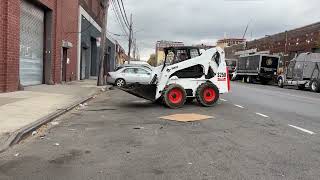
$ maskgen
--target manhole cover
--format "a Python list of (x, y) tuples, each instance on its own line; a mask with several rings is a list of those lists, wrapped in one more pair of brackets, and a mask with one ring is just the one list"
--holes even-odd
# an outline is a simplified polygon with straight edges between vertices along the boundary
[(214, 117), (210, 116), (204, 115), (192, 113), (190, 114), (175, 114), (168, 116), (161, 117), (159, 118), (169, 120), (183, 122), (188, 122), (204, 120), (209, 119)]

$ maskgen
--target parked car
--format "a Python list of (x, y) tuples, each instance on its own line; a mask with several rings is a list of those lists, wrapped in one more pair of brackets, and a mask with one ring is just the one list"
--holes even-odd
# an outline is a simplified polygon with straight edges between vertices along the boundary
[(154, 67), (148, 64), (122, 64), (120, 65), (115, 69), (118, 70), (125, 67), (140, 67), (147, 68), (151, 71), (152, 71)]
[(282, 88), (285, 86), (296, 86), (300, 89), (310, 88), (313, 92), (320, 92), (320, 53), (301, 53), (301, 54), (292, 60), (290, 62), (284, 73), (278, 77), (278, 86)]
[(238, 61), (236, 70), (235, 74), (237, 79), (243, 79), (248, 83), (254, 82), (255, 81), (259, 81), (263, 84), (267, 84), (271, 81), (276, 79), (277, 77), (277, 72), (279, 60), (279, 56), (270, 55), (266, 54), (253, 54), (255, 55), (244, 56), (240, 57)]
[(141, 66), (125, 66), (121, 68), (114, 72), (109, 72), (107, 75), (107, 83), (110, 84), (120, 87), (122, 87), (127, 84), (137, 83), (144, 84), (149, 84), (152, 79), (152, 70), (148, 68)]

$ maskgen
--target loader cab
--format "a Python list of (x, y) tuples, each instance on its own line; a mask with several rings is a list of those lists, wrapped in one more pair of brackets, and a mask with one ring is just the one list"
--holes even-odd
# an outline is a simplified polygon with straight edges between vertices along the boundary
[[(167, 66), (169, 66), (195, 58), (199, 56), (200, 56), (200, 49), (196, 47), (188, 46), (182, 46), (180, 47), (174, 47), (164, 48), (165, 56), (165, 60), (163, 65), (163, 69)], [(204, 71), (202, 66), (200, 65), (196, 65), (178, 71), (171, 75), (172, 78), (172, 76), (176, 76), (179, 78), (199, 78), (203, 76), (204, 75)]]
[(165, 55), (165, 59), (164, 66), (166, 65), (170, 65), (185, 61), (196, 57), (200, 56), (200, 49), (196, 47), (180, 46), (182, 47), (172, 47), (166, 48), (164, 49)]

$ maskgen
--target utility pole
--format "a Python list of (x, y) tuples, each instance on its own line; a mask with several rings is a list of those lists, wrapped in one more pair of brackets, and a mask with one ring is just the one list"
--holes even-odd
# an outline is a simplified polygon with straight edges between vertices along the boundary
[(99, 60), (100, 60), (99, 65), (99, 71), (97, 83), (97, 86), (103, 86), (105, 83), (104, 78), (104, 74), (105, 68), (104, 70), (105, 64), (105, 58), (106, 40), (107, 22), (108, 11), (109, 5), (109, 0), (102, 0), (103, 5), (102, 9), (103, 8), (102, 26), (101, 37), (100, 51)]
[(132, 13), (130, 17), (129, 33), (129, 43), (128, 58), (129, 56), (128, 64), (130, 64), (131, 56), (131, 50), (132, 42), (133, 34), (133, 30), (131, 29), (133, 29), (132, 25), (133, 27), (132, 17)]
[(136, 39), (134, 39), (133, 42), (133, 59), (136, 60), (136, 49), (137, 51), (136, 43)]

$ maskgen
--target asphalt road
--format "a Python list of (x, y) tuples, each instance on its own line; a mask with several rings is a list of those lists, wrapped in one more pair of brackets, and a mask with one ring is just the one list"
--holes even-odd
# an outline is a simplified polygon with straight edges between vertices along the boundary
[[(132, 180), (173, 179), (201, 180), (210, 179), (303, 179), (320, 179), (320, 94), (290, 89), (281, 89), (277, 87), (237, 83), (232, 83), (232, 93), (222, 96), (219, 104), (211, 108), (202, 108), (195, 102), (177, 110), (168, 109), (160, 105), (147, 102), (117, 90), (107, 92), (88, 103), (86, 107), (74, 110), (56, 120), (59, 124), (51, 124), (36, 135), (27, 139), (0, 155), (0, 180), (14, 179), (29, 180), (55, 179), (59, 180), (80, 179), (128, 179)], [(159, 117), (178, 113), (196, 113), (213, 117), (206, 120), (194, 122), (179, 122), (163, 120)]]

